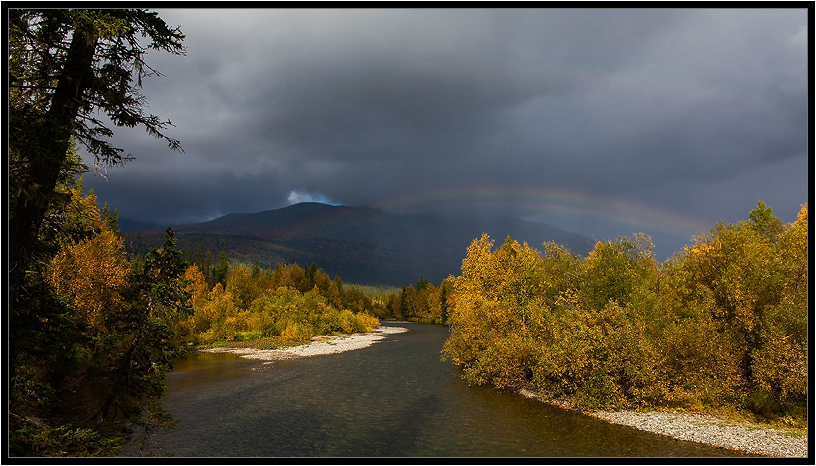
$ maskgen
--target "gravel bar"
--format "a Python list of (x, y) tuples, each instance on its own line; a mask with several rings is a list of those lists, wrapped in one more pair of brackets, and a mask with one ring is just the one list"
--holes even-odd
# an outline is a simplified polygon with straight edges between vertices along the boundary
[(808, 456), (807, 445), (807, 433), (799, 431), (776, 429), (748, 423), (737, 423), (712, 415), (664, 412), (600, 411), (592, 413), (595, 417), (614, 423), (633, 427), (643, 430), (668, 436), (677, 439), (704, 443), (721, 447), (778, 457), (804, 457)]
[(367, 347), (383, 339), (386, 335), (406, 332), (408, 328), (398, 327), (380, 327), (369, 333), (345, 334), (313, 337), (312, 342), (302, 345), (270, 350), (263, 350), (251, 348), (225, 347), (210, 348), (201, 350), (201, 352), (218, 353), (228, 353), (237, 354), (245, 358), (270, 361), (291, 359), (321, 355), (333, 354)]
[[(779, 429), (747, 423), (738, 423), (714, 415), (657, 411), (647, 412), (625, 411), (584, 411), (585, 413), (614, 424), (623, 425), (681, 440), (698, 442), (720, 447), (775, 457), (808, 457), (807, 430)], [(522, 395), (569, 409), (575, 409), (567, 403), (548, 401), (531, 390), (520, 390)]]

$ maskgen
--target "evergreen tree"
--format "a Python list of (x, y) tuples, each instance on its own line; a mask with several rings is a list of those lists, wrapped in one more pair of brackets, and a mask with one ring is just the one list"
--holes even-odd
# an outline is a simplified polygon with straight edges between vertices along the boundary
[[(94, 157), (94, 166), (121, 164), (132, 157), (109, 143), (113, 132), (98, 118), (101, 112), (116, 126), (142, 126), (152, 135), (166, 140), (173, 149), (180, 149), (179, 142), (162, 133), (169, 123), (144, 112), (145, 99), (139, 90), (143, 78), (157, 73), (142, 60), (148, 48), (183, 55), (181, 31), (168, 27), (156, 14), (141, 10), (117, 10), (13, 9), (9, 11), (9, 155), (8, 250), (9, 282), (10, 438), (10, 452), (14, 455), (110, 454), (121, 446), (108, 414), (119, 411), (139, 418), (147, 400), (157, 398), (163, 386), (163, 374), (151, 364), (143, 365), (144, 355), (167, 343), (167, 334), (151, 320), (139, 329), (131, 325), (140, 308), (151, 307), (133, 287), (139, 273), (152, 270), (151, 262), (134, 261), (128, 272), (116, 212), (99, 211), (94, 196), (80, 197), (77, 176), (87, 170), (75, 152), (77, 141)], [(98, 376), (103, 380), (115, 380), (105, 400), (96, 399), (106, 411), (92, 426), (76, 426), (56, 412), (67, 384)], [(63, 266), (66, 273), (58, 278), (46, 273), (50, 266)], [(150, 390), (134, 381), (149, 379), (156, 382)], [(128, 285), (122, 288), (121, 273), (128, 273)], [(121, 368), (115, 375), (103, 372), (113, 366)]]
[(754, 230), (758, 233), (773, 239), (784, 230), (784, 224), (779, 218), (773, 215), (771, 206), (767, 206), (763, 201), (759, 200), (756, 208), (749, 213), (749, 219)]
[(204, 275), (205, 279), (211, 289), (215, 284), (216, 282), (214, 278), (212, 261), (211, 259), (212, 253), (208, 248), (204, 256), (204, 260), (202, 264), (199, 264), (199, 268)]
[[(179, 142), (162, 133), (170, 123), (144, 112), (145, 99), (139, 90), (143, 78), (158, 74), (142, 60), (148, 48), (179, 54), (184, 53), (181, 43), (184, 37), (178, 29), (171, 29), (156, 14), (141, 10), (67, 10), (61, 9), (27, 10), (11, 9), (9, 13), (9, 160), (10, 177), (9, 226), (10, 299), (14, 304), (23, 288), (29, 262), (37, 253), (37, 238), (47, 210), (60, 197), (55, 195), (58, 182), (70, 165), (67, 155), (73, 139), (79, 141), (95, 158), (96, 163), (112, 165), (123, 163), (131, 157), (122, 155), (123, 150), (112, 146), (108, 139), (113, 133), (98, 117), (98, 112), (104, 112), (115, 126), (143, 126), (152, 135), (166, 140), (172, 149), (180, 149)], [(150, 38), (146, 48), (142, 36)]]
[(416, 287), (416, 291), (421, 291), (428, 286), (430, 282), (427, 280), (422, 276), (420, 276), (420, 278), (417, 283)]
[(226, 281), (227, 275), (229, 271), (229, 261), (227, 253), (223, 251), (221, 251), (218, 256), (215, 264), (213, 267), (213, 279), (214, 283), (221, 283), (222, 286), (226, 286)]

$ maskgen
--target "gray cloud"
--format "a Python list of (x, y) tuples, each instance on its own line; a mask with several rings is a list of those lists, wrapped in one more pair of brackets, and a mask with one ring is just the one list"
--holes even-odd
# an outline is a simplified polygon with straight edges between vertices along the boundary
[[(286, 206), (293, 190), (342, 203), (396, 209), (452, 209), (462, 205), (518, 212), (584, 234), (605, 237), (642, 231), (665, 239), (657, 250), (666, 255), (682, 246), (681, 241), (718, 221), (744, 218), (760, 197), (788, 222), (807, 198), (807, 21), (805, 9), (561, 10), (306, 10), (158, 10), (167, 23), (181, 26), (186, 35), (187, 57), (150, 54), (147, 60), (166, 76), (144, 82), (151, 112), (175, 122), (169, 133), (182, 141), (186, 154), (174, 154), (139, 131), (117, 131), (116, 143), (138, 157), (131, 165), (110, 170), (109, 183), (92, 176), (85, 181), (125, 217), (166, 222), (200, 221), (231, 212), (250, 212)], [(598, 215), (597, 205), (604, 205), (618, 217)]]

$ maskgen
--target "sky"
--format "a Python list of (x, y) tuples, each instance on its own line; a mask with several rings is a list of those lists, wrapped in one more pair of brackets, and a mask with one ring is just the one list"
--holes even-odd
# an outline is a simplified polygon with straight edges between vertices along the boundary
[(85, 174), (85, 186), (125, 218), (168, 225), (207, 221), (234, 212), (258, 212), (306, 201), (372, 207), (395, 213), (502, 213), (542, 222), (600, 240), (642, 232), (653, 238), (656, 258), (663, 260), (721, 222), (743, 221), (761, 199), (785, 222), (792, 222), (809, 195), (807, 10), (801, 9), (432, 9), (196, 9), (156, 10), (169, 25), (182, 27), (186, 56), (150, 51), (145, 61), (164, 75), (143, 80), (148, 112), (173, 122), (166, 134), (181, 141), (183, 154), (138, 129), (115, 128), (114, 143), (136, 158), (131, 163)]

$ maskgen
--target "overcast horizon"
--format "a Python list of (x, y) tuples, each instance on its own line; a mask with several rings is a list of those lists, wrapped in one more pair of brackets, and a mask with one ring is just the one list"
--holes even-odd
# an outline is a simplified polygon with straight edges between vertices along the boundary
[(808, 13), (806, 9), (476, 9), (446, 10), (352, 9), (156, 9), (170, 27), (181, 26), (187, 56), (149, 51), (145, 61), (165, 76), (145, 79), (143, 91), (151, 113), (174, 123), (165, 133), (181, 141), (184, 153), (175, 152), (140, 129), (114, 128), (114, 143), (137, 159), (121, 167), (106, 168), (107, 180), (87, 172), (84, 183), (123, 218), (170, 225), (207, 221), (234, 212), (260, 212), (306, 201), (378, 208), (390, 212), (503, 212), (598, 239), (643, 232), (653, 237), (657, 260), (663, 260), (717, 223), (744, 220), (761, 199), (785, 222), (792, 222), (808, 195)]

